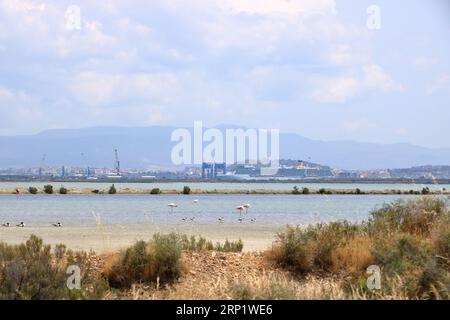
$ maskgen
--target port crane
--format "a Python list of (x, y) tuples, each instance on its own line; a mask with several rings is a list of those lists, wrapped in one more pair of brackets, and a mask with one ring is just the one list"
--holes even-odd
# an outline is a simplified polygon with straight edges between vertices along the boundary
[(40, 164), (38, 171), (38, 177), (41, 178), (43, 173), (43, 169), (45, 162), (46, 158), (46, 154), (43, 154)]
[(118, 155), (118, 150), (116, 149), (114, 150), (115, 154), (115, 161), (114, 166), (116, 173), (117, 176), (120, 176), (120, 163)]

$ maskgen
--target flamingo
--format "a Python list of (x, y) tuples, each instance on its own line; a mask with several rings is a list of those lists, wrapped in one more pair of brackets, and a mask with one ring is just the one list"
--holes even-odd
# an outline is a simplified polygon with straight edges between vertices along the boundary
[(242, 217), (242, 213), (244, 209), (244, 205), (243, 207), (242, 205), (238, 207), (235, 209), (239, 210), (240, 217), (239, 220), (241, 223), (243, 219)]
[(171, 213), (173, 213), (173, 208), (178, 207), (178, 205), (174, 203), (169, 203), (168, 206), (169, 207), (171, 208)]

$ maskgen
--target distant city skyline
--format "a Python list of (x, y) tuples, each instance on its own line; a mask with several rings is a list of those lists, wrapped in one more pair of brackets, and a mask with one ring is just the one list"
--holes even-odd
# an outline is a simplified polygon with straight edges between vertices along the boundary
[[(1, 0), (0, 5), (0, 136), (31, 134), (54, 128), (79, 128), (103, 126), (162, 126), (191, 127), (194, 121), (201, 120), (208, 128), (223, 123), (255, 128), (276, 128), (285, 133), (296, 133), (312, 139), (328, 141), (347, 140), (387, 144), (404, 142), (426, 147), (450, 148), (448, 125), (450, 113), (450, 4), (444, 0), (387, 1), (279, 0), (183, 0), (142, 2), (135, 0), (95, 2), (85, 0), (63, 1)], [(369, 29), (366, 23), (370, 16), (366, 11), (372, 4), (380, 9), (380, 29)]]

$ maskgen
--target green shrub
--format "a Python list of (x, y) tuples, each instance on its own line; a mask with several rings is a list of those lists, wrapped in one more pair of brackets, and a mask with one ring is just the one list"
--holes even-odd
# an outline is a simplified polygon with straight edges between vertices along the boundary
[(223, 245), (220, 243), (219, 242), (215, 244), (214, 250), (222, 252), (241, 252), (243, 248), (243, 243), (241, 239), (240, 239), (237, 241), (230, 241), (227, 239)]
[(68, 190), (64, 187), (60, 187), (59, 192), (61, 194), (67, 194), (68, 192)]
[(430, 190), (429, 187), (425, 187), (421, 189), (423, 190), (420, 192), (424, 195), (426, 195), (430, 194)]
[(29, 193), (32, 194), (37, 194), (38, 190), (36, 187), (31, 187), (31, 185), (28, 189)]
[(241, 239), (237, 241), (230, 241), (227, 239), (224, 244), (218, 242), (214, 245), (212, 241), (206, 239), (200, 236), (198, 238), (194, 236), (189, 237), (185, 235), (181, 235), (180, 240), (183, 250), (194, 251), (200, 251), (213, 250), (221, 252), (242, 252), (243, 248), (243, 243)]
[(364, 193), (360, 190), (362, 189), (356, 188), (355, 193), (359, 195), (362, 194)]
[(315, 269), (322, 270), (329, 270), (332, 264), (332, 254), (335, 249), (344, 244), (350, 239), (362, 231), (359, 226), (345, 222), (331, 222), (333, 223), (311, 225), (305, 228), (295, 227), (288, 227), (286, 231), (278, 234), (277, 243), (271, 253), (271, 258), (280, 265), (299, 272), (309, 272)]
[(431, 251), (428, 245), (424, 241), (417, 237), (410, 235), (401, 235), (397, 238), (390, 238), (383, 240), (378, 240), (375, 245), (373, 252), (374, 255), (377, 259), (384, 267), (383, 271), (389, 275), (402, 274), (408, 272), (413, 272), (424, 267), (431, 259)]
[(161, 192), (160, 188), (153, 188), (150, 192), (150, 194), (161, 194)]
[(417, 200), (410, 200), (408, 201), (400, 200), (391, 204), (386, 204), (381, 208), (372, 212), (369, 219), (369, 229), (372, 234), (382, 234), (382, 235), (399, 233), (400, 232), (428, 236), (435, 225), (448, 216), (447, 204), (443, 200), (436, 198), (431, 198), (423, 197)]
[(444, 219), (441, 224), (439, 224), (433, 232), (432, 243), (433, 241), (433, 247), (435, 252), (439, 258), (445, 264), (450, 264), (450, 219)]
[(188, 195), (191, 193), (191, 190), (189, 186), (184, 186), (183, 189), (183, 194)]
[(44, 188), (44, 192), (47, 194), (53, 194), (53, 186), (51, 185), (45, 185)]
[(90, 191), (95, 194), (99, 194), (100, 192), (101, 191), (97, 189), (94, 189)]
[(108, 194), (116, 194), (117, 192), (117, 191), (114, 184), (112, 184), (109, 189), (108, 192)]
[(296, 186), (294, 186), (292, 192), (292, 194), (300, 194), (300, 191), (298, 187)]
[(131, 247), (122, 252), (118, 261), (112, 265), (110, 269), (105, 272), (111, 286), (114, 287), (130, 287), (133, 283), (162, 281), (163, 282), (171, 281), (177, 278), (181, 272), (181, 253), (182, 247), (179, 236), (174, 233), (166, 235), (155, 234), (150, 242), (138, 241)]
[[(56, 246), (52, 255), (51, 245), (45, 245), (41, 239), (33, 235), (24, 244), (16, 245), (9, 245), (4, 243), (0, 243), (0, 300), (6, 299), (27, 300), (32, 299), (40, 300), (101, 298), (105, 291), (100, 290), (100, 286), (91, 281), (86, 275), (90, 268), (88, 259), (80, 260), (75, 263), (66, 258), (67, 254), (65, 246), (61, 245)], [(83, 280), (81, 289), (71, 290), (67, 289), (67, 280), (68, 276), (66, 273), (67, 266), (72, 264), (77, 264), (82, 271), (82, 278)], [(83, 255), (78, 252), (77, 255)], [(95, 291), (96, 295), (92, 295)]]
[(309, 188), (304, 187), (303, 189), (302, 187), (302, 194), (306, 194), (304, 195), (309, 194), (310, 194), (310, 192)]
[(187, 235), (183, 235), (179, 237), (181, 242), (182, 248), (184, 250), (193, 251), (197, 251), (212, 250), (215, 248), (214, 247), (213, 243), (200, 236), (199, 235), (198, 239), (194, 236), (188, 237)]
[(324, 188), (320, 188), (318, 192), (318, 193), (323, 195), (324, 194), (331, 195), (332, 193), (332, 191), (330, 190), (328, 190)]

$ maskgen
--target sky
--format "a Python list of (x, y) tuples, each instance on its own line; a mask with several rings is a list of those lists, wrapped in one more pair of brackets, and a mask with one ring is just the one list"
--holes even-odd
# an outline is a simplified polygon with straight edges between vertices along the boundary
[[(65, 1), (0, 0), (0, 135), (33, 134), (47, 129), (101, 126), (138, 126), (167, 125), (183, 127), (192, 126), (195, 120), (201, 120), (207, 127), (224, 123), (254, 128), (274, 128), (321, 140), (350, 140), (381, 143), (409, 143), (430, 147), (450, 147), (450, 3), (445, 0), (354, 1), (312, 0), (201, 0), (142, 1), (136, 0), (98, 1), (79, 0)], [(80, 20), (75, 19), (77, 8)]]

